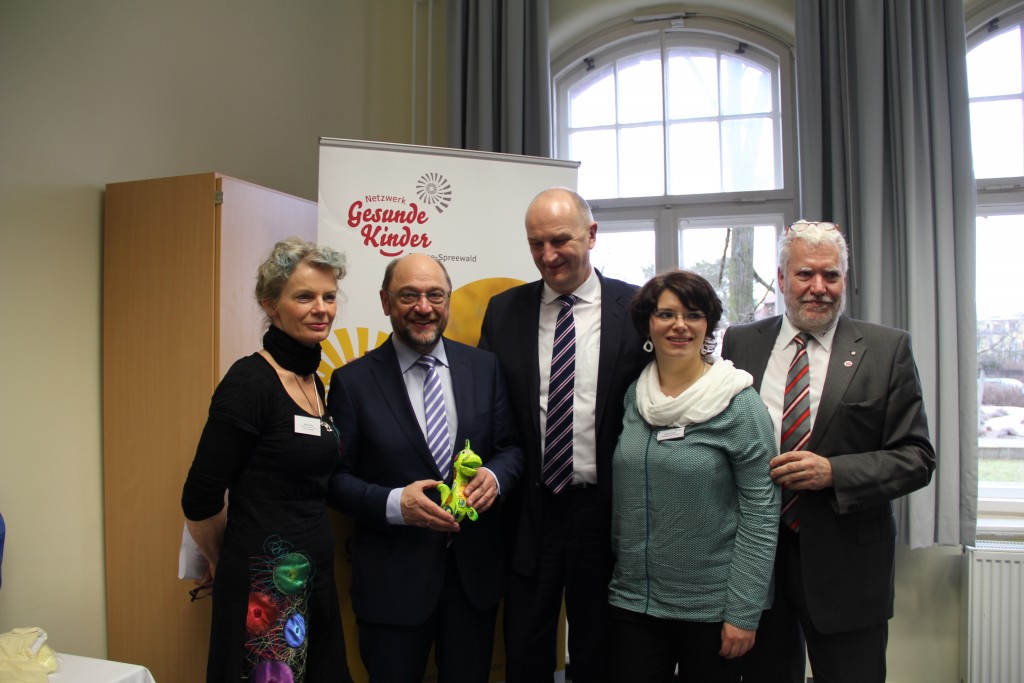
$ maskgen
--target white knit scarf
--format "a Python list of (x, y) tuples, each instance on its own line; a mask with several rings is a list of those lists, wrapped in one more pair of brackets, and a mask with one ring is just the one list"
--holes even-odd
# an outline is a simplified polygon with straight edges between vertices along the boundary
[(652, 361), (642, 372), (637, 382), (636, 395), (638, 410), (647, 423), (656, 427), (676, 427), (703, 422), (716, 416), (728, 406), (734, 396), (753, 383), (751, 375), (745, 371), (736, 369), (730, 361), (717, 358), (707, 372), (677, 397), (669, 397), (662, 394), (656, 361)]

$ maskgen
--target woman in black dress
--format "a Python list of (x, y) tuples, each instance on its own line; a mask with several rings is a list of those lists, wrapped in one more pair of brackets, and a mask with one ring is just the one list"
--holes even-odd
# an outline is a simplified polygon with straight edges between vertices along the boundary
[(270, 322), (260, 351), (235, 362), (214, 392), (207, 422), (183, 490), (182, 503), (188, 528), (209, 562), (214, 598), (207, 682), (300, 683), (350, 681), (333, 571), (333, 536), (325, 505), (326, 484), (339, 459), (338, 431), (323, 410), (324, 389), (316, 372), (320, 362), (320, 342), (328, 337), (337, 309), (337, 282), (346, 272), (342, 253), (292, 237), (278, 243), (257, 273), (256, 298)]

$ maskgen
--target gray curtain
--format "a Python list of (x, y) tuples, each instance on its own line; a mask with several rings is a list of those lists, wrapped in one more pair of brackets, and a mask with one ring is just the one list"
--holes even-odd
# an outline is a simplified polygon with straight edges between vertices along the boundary
[(968, 112), (965, 29), (962, 0), (796, 0), (798, 130), (803, 218), (837, 221), (850, 241), (849, 315), (910, 331), (923, 385), (931, 433), (939, 459), (931, 486), (896, 503), (900, 538), (914, 548), (938, 544), (968, 544), (974, 541), (977, 511), (977, 436), (975, 276), (975, 197)]
[(447, 0), (448, 39), (449, 147), (551, 157), (551, 104), (548, 35), (548, 0)]

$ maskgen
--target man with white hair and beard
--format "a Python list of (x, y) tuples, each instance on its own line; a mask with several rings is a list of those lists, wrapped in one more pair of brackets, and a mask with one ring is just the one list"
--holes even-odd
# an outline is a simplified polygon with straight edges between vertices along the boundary
[(723, 338), (722, 356), (753, 375), (755, 385), (774, 420), (780, 454), (770, 461), (771, 477), (784, 491), (775, 572), (774, 606), (763, 613), (754, 647), (743, 659), (743, 682), (804, 681), (804, 643), (816, 683), (884, 681), (888, 618), (893, 617), (895, 530), (891, 501), (929, 484), (936, 458), (929, 437), (920, 382), (907, 332), (843, 317), (848, 260), (846, 240), (834, 223), (800, 221), (788, 227), (778, 242), (778, 282), (785, 301), (786, 315), (728, 328)]

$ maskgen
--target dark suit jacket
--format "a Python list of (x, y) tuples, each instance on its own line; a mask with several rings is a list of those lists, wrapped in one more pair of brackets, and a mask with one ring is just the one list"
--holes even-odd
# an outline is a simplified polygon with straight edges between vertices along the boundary
[[(819, 491), (801, 491), (797, 502), (800, 521), (800, 553), (804, 592), (812, 621), (821, 632), (835, 633), (875, 625), (893, 617), (895, 525), (890, 501), (927, 485), (935, 465), (935, 454), (929, 438), (920, 382), (908, 333), (840, 316), (833, 341), (825, 382), (807, 450), (830, 459), (835, 487)], [(782, 323), (781, 316), (753, 323), (730, 327), (724, 336), (721, 355), (752, 374), (758, 389)]]
[[(539, 419), (540, 375), (537, 339), (543, 283), (539, 280), (513, 288), (490, 299), (482, 327), (479, 347), (492, 350), (497, 356), (508, 381), (512, 407), (526, 462), (524, 484), (510, 497), (508, 511), (512, 527), (513, 569), (530, 577), (535, 571), (544, 516), (541, 492), (542, 438)], [(597, 382), (596, 431), (598, 492), (607, 507), (607, 535), (610, 547), (611, 458), (622, 426), (624, 394), (627, 388), (652, 358), (642, 350), (643, 341), (638, 335), (628, 313), (628, 306), (638, 288), (622, 281), (605, 278), (598, 273), (601, 284), (601, 321), (600, 352)]]
[[(330, 504), (355, 518), (351, 596), (354, 612), (358, 619), (384, 624), (413, 625), (422, 623), (439, 602), (445, 572), (448, 535), (417, 527), (387, 524), (386, 503), (390, 491), (418, 480), (442, 478), (417, 422), (400, 369), (393, 343), (390, 337), (383, 345), (333, 372), (327, 406), (341, 434), (342, 460), (339, 472), (331, 478)], [(515, 433), (504, 380), (494, 355), (444, 338), (459, 424), (454, 443), (456, 452), (464, 447), (467, 437), (487, 468), (496, 475), (503, 495), (514, 489), (522, 474), (522, 454)], [(500, 505), (495, 505), (474, 521), (465, 520), (451, 540), (460, 575), (470, 600), (478, 610), (496, 605), (504, 589), (505, 566), (501, 537)]]

